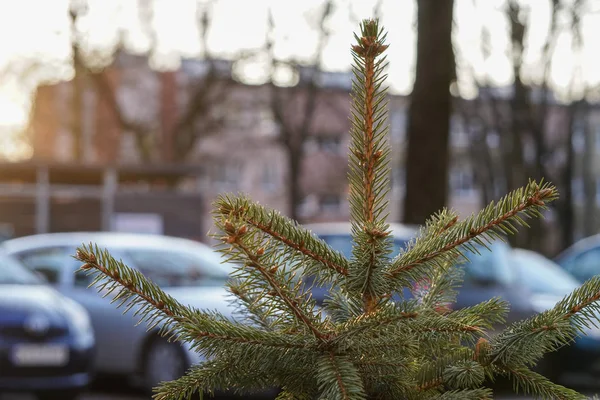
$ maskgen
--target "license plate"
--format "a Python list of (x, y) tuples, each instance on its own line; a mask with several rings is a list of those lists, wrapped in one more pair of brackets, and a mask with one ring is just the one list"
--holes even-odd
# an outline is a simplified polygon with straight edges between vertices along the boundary
[(29, 344), (25, 345), (18, 345), (13, 347), (12, 356), (13, 365), (20, 366), (63, 366), (67, 364), (69, 360), (69, 349), (63, 345), (38, 345)]

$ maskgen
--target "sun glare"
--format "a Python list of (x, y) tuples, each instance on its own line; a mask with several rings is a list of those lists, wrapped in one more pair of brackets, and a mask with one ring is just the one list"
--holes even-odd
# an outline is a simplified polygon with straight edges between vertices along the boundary
[[(250, 2), (241, 0), (220, 0), (208, 9), (212, 19), (208, 33), (208, 46), (215, 56), (238, 56), (240, 50), (254, 50), (262, 48), (267, 34), (267, 15), (270, 7), (275, 20), (275, 53), (278, 58), (312, 59), (318, 40), (314, 27), (325, 0), (255, 0)], [(11, 39), (0, 41), (0, 70), (18, 60), (38, 58), (38, 67), (60, 79), (66, 78), (47, 66), (70, 62), (71, 38), (68, 10), (71, 0), (22, 0), (5, 4), (0, 17), (0, 35)], [(455, 41), (458, 45), (463, 64), (471, 66), (478, 75), (486, 74), (495, 84), (510, 84), (513, 74), (505, 51), (507, 46), (506, 23), (501, 11), (504, 0), (477, 1), (477, 6), (470, 0), (457, 0)], [(145, 0), (155, 8), (151, 23), (156, 35), (156, 49), (150, 60), (151, 65), (172, 68), (177, 67), (180, 58), (202, 54), (202, 46), (196, 21), (198, 8), (206, 6), (209, 2), (194, 0)], [(88, 14), (80, 19), (77, 29), (85, 36), (83, 46), (102, 46), (110, 50), (120, 36), (131, 50), (140, 52), (148, 48), (151, 42), (146, 30), (148, 26), (140, 18), (139, 3), (134, 0), (87, 0)], [(416, 5), (414, 0), (387, 0), (382, 2), (380, 13), (383, 24), (389, 27), (389, 41), (394, 43), (389, 52), (389, 82), (393, 93), (409, 95), (414, 77), (415, 48), (416, 43), (415, 26)], [(351, 60), (347, 47), (357, 20), (370, 17), (376, 0), (337, 0), (328, 26), (330, 34), (323, 58), (324, 68), (328, 70), (346, 70)], [(21, 126), (27, 117), (25, 107), (10, 100), (6, 93), (16, 90), (2, 85), (0, 89), (0, 127)], [(584, 79), (591, 84), (600, 82), (599, 58), (595, 55), (594, 46), (587, 44), (582, 53)], [(552, 72), (556, 83), (564, 86), (571, 73), (573, 60), (568, 57), (569, 46), (562, 40), (557, 63)], [(481, 55), (480, 25), (484, 20), (490, 31), (490, 39), (495, 50), (485, 61)], [(600, 15), (585, 17), (582, 22), (588, 43), (600, 33)], [(249, 80), (264, 81), (264, 64), (240, 63)], [(545, 37), (543, 25), (548, 23), (547, 17), (535, 19), (536, 28), (532, 26), (530, 42), (539, 47)], [(538, 3), (532, 0), (521, 0), (531, 6), (536, 15), (546, 13)], [(307, 17), (315, 19), (311, 24), (307, 24)], [(465, 76), (465, 71), (459, 71), (459, 76)]]

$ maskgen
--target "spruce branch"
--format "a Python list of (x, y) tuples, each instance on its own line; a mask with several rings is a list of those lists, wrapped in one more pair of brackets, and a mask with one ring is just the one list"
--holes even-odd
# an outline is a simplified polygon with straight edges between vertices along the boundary
[(465, 257), (463, 250), (479, 253), (472, 243), (485, 247), (494, 240), (501, 239), (506, 234), (513, 234), (518, 231), (514, 224), (528, 227), (525, 218), (541, 217), (541, 211), (547, 208), (547, 203), (557, 198), (557, 192), (555, 187), (547, 183), (531, 181), (526, 187), (515, 190), (496, 202), (492, 202), (479, 213), (461, 221), (445, 225), (445, 229), (441, 231), (434, 229), (425, 230), (423, 235), (410, 243), (404, 251), (395, 258), (387, 272), (388, 278), (397, 281), (405, 285), (412, 280), (418, 280), (431, 271), (444, 267), (449, 261)]
[(475, 389), (467, 389), (451, 391), (445, 392), (437, 396), (433, 397), (434, 399), (445, 400), (484, 400), (493, 399), (493, 393), (491, 389), (485, 388), (477, 388)]
[(517, 393), (522, 392), (525, 394), (533, 394), (541, 397), (545, 399), (572, 400), (585, 400), (587, 397), (573, 390), (554, 383), (543, 376), (524, 367), (518, 367), (514, 368), (507, 368), (503, 369), (502, 373), (510, 378), (513, 384), (513, 388)]
[(341, 275), (348, 275), (348, 260), (340, 253), (334, 250), (322, 240), (315, 237), (310, 231), (299, 226), (292, 220), (282, 215), (276, 210), (270, 209), (251, 201), (244, 196), (234, 196), (220, 195), (215, 204), (215, 219), (226, 219), (237, 222), (242, 222), (255, 227), (279, 242), (311, 259), (314, 263), (307, 267), (307, 274), (317, 273), (321, 276), (325, 275), (323, 269), (329, 270)]
[(387, 115), (386, 90), (382, 85), (386, 77), (384, 70), (386, 66), (385, 57), (379, 58), (388, 47), (385, 43), (385, 36), (377, 21), (366, 21), (361, 24), (361, 37), (355, 36), (357, 44), (352, 46), (354, 80), (352, 87), (352, 111), (351, 142), (349, 154), (349, 172), (350, 192), (349, 199), (352, 223), (352, 233), (355, 244), (353, 251), (354, 260), (350, 267), (348, 282), (348, 287), (360, 291), (366, 312), (373, 312), (378, 305), (381, 295), (386, 292), (387, 282), (380, 273), (385, 267), (392, 248), (389, 226), (385, 221), (387, 206), (387, 193), (389, 189), (389, 162), (390, 147), (387, 139), (388, 127), (385, 123)]
[(578, 335), (582, 335), (585, 329), (598, 324), (600, 308), (600, 277), (596, 276), (587, 281), (581, 286), (565, 297), (551, 309), (538, 314), (528, 319), (514, 323), (492, 340), (490, 354), (491, 362), (500, 365), (533, 365), (545, 354), (571, 343)]
[[(100, 249), (97, 245), (91, 244), (83, 245), (77, 249), (75, 258), (83, 263), (80, 270), (95, 277), (89, 287), (96, 286), (99, 291), (105, 290), (103, 297), (106, 297), (117, 291), (112, 301), (122, 300), (119, 306), (127, 305), (124, 313), (138, 305), (142, 307), (135, 312), (144, 316), (146, 321), (154, 321), (149, 330), (163, 320), (184, 318), (190, 313), (188, 309), (172, 297), (162, 291), (159, 286), (144, 277), (142, 273), (126, 266), (120, 261), (115, 260), (106, 249)], [(117, 290), (122, 288), (126, 290)]]
[(134, 315), (141, 315), (139, 323), (146, 321), (149, 330), (159, 326), (162, 335), (193, 343), (191, 347), (201, 347), (204, 355), (211, 357), (221, 342), (229, 342), (232, 346), (241, 345), (246, 352), (252, 348), (263, 352), (268, 348), (303, 349), (312, 347), (310, 343), (297, 341), (292, 337), (284, 337), (260, 330), (250, 326), (236, 323), (215, 312), (200, 311), (183, 305), (165, 293), (155, 284), (146, 278), (139, 272), (114, 259), (106, 250), (93, 245), (83, 245), (77, 249), (76, 259), (84, 263), (80, 269), (97, 276), (90, 286), (95, 286), (100, 290), (106, 290), (104, 298), (116, 291), (112, 302), (120, 300), (119, 307), (125, 305), (124, 313), (139, 305)]
[(238, 265), (239, 278), (246, 277), (246, 283), (260, 292), (266, 293), (271, 303), (275, 305), (280, 302), (282, 315), (290, 315), (320, 340), (325, 340), (329, 337), (321, 331), (319, 319), (315, 311), (315, 304), (310, 299), (300, 282), (294, 283), (295, 255), (291, 254), (284, 258), (280, 246), (271, 244), (268, 237), (259, 228), (249, 227), (243, 221), (239, 225), (232, 222), (228, 219), (217, 220), (217, 227), (223, 231), (225, 235), (220, 238), (225, 246), (220, 250), (229, 255), (229, 260)]
[(199, 395), (202, 400), (204, 392), (213, 395), (215, 390), (233, 390), (241, 384), (246, 383), (251, 386), (266, 387), (274, 383), (265, 381), (265, 377), (255, 372), (244, 370), (240, 368), (232, 368), (233, 360), (212, 360), (206, 362), (201, 365), (192, 367), (184, 376), (176, 380), (162, 383), (155, 389), (154, 400), (191, 400), (193, 395)]
[(453, 265), (449, 261), (441, 268), (434, 270), (429, 273), (430, 277), (422, 280), (420, 284), (415, 284), (411, 290), (413, 297), (419, 300), (419, 307), (426, 309), (430, 309), (445, 310), (449, 304), (455, 303), (458, 291), (457, 288), (462, 284), (464, 273), (464, 268), (458, 268), (458, 261)]
[(422, 391), (426, 391), (444, 385), (446, 376), (445, 377), (446, 370), (453, 365), (463, 362), (471, 361), (473, 358), (473, 351), (468, 348), (456, 348), (443, 355), (432, 360), (425, 361), (416, 372), (417, 390)]
[(354, 365), (345, 357), (336, 355), (332, 352), (328, 352), (321, 356), (317, 363), (317, 367), (319, 382), (320, 399), (327, 400), (340, 400), (365, 399), (366, 394), (363, 387), (362, 378)]
[(226, 285), (230, 293), (231, 293), (235, 296), (237, 300), (230, 301), (230, 305), (236, 309), (236, 312), (246, 320), (263, 328), (263, 329), (271, 331), (275, 329), (276, 319), (272, 317), (269, 309), (261, 300), (260, 293), (256, 293), (246, 287), (243, 283), (230, 280)]

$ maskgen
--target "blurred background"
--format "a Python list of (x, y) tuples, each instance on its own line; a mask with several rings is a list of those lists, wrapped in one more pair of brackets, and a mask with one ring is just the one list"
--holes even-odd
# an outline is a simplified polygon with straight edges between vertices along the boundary
[(600, 46), (600, 0), (89, 0), (24, 0), (0, 2), (0, 237), (4, 239), (55, 232), (112, 231), (168, 235), (209, 243), (212, 201), (222, 192), (241, 192), (303, 223), (332, 223), (349, 219), (347, 163), (352, 58), (349, 47), (361, 19), (378, 17), (388, 32), (389, 135), (392, 147), (390, 221), (417, 225), (445, 205), (466, 216), (533, 179), (545, 179), (557, 185), (561, 199), (551, 204), (544, 217), (511, 241), (512, 246), (530, 249), (552, 259), (579, 240), (599, 233), (600, 221)]
[[(0, 219), (5, 236), (69, 230), (149, 229), (159, 232), (204, 240), (211, 223), (209, 206), (217, 193), (242, 191), (302, 222), (347, 220), (348, 216), (346, 170), (352, 35), (362, 18), (379, 16), (389, 33), (389, 124), (393, 150), (391, 220), (417, 223), (445, 204), (466, 215), (533, 178), (545, 178), (558, 186), (561, 196), (545, 217), (550, 229), (533, 229), (522, 245), (555, 255), (577, 239), (597, 232), (600, 189), (596, 153), (600, 148), (600, 116), (597, 102), (600, 79), (600, 60), (594, 40), (600, 31), (600, 2), (591, 0), (551, 1), (442, 1), (443, 6), (422, 2), (422, 32), (417, 32), (418, 12), (416, 1), (320, 0), (303, 1), (87, 0), (25, 0), (5, 6), (0, 23), (4, 38), (0, 45), (0, 171), (2, 182)], [(418, 104), (432, 104), (439, 112), (419, 116), (420, 106), (411, 107), (411, 93)], [(415, 76), (423, 81), (413, 92)]]

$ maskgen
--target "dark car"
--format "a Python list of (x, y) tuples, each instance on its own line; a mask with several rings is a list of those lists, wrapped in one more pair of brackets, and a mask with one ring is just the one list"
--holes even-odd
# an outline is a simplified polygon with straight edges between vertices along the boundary
[(95, 344), (93, 332), (88, 314), (79, 304), (63, 296), (46, 284), (43, 279), (29, 271), (16, 260), (0, 252), (0, 393), (20, 391), (34, 392), (40, 399), (59, 399), (64, 400), (75, 399), (90, 384)]
[[(469, 254), (469, 261), (460, 265), (464, 270), (464, 281), (458, 293), (454, 308), (462, 308), (474, 305), (494, 297), (499, 297), (509, 302), (511, 306), (508, 318), (509, 322), (519, 320), (534, 315), (536, 311), (527, 291), (519, 280), (517, 274), (510, 261), (510, 246), (500, 241), (496, 241), (491, 246), (491, 252), (483, 248), (479, 255)], [(351, 227), (349, 223), (318, 223), (305, 226), (311, 231), (326, 242), (333, 248), (339, 251), (347, 257), (351, 257), (352, 246)], [(403, 247), (417, 234), (417, 228), (400, 224), (391, 224), (394, 247), (393, 255), (398, 254)], [(313, 296), (318, 303), (322, 302), (329, 288), (325, 287), (316, 287), (313, 291)]]
[(595, 276), (600, 274), (600, 234), (582, 239), (577, 242), (557, 256), (555, 260), (560, 266), (582, 283)]
[[(479, 254), (466, 253), (469, 260), (458, 267), (464, 269), (464, 281), (458, 291), (456, 302), (452, 307), (458, 309), (474, 305), (494, 297), (498, 297), (510, 302), (510, 311), (506, 322), (512, 322), (527, 318), (551, 308), (566, 295), (579, 286), (578, 281), (550, 260), (537, 253), (520, 249), (514, 249), (504, 242), (497, 240), (489, 246), (491, 251), (481, 248)], [(572, 373), (588, 372), (593, 374), (600, 373), (600, 329), (591, 326), (586, 331), (584, 336), (577, 339), (573, 345), (565, 347), (558, 352), (549, 354), (537, 367), (538, 371), (553, 380), (558, 380), (565, 372)], [(349, 223), (320, 223), (306, 226), (315, 234), (347, 257), (352, 257), (352, 242)], [(416, 234), (418, 229), (399, 224), (391, 224), (395, 256)], [(322, 302), (329, 291), (329, 287), (316, 287), (312, 293), (317, 302)], [(598, 266), (596, 273), (600, 273), (600, 241), (596, 250)], [(409, 296), (408, 290), (403, 295)]]
[[(555, 306), (555, 304), (580, 286), (580, 282), (553, 261), (536, 252), (520, 249), (513, 249), (512, 260), (518, 271), (520, 279), (529, 291), (532, 304), (537, 312), (542, 312)], [(565, 373), (578, 378), (592, 378), (600, 376), (600, 327), (591, 325), (584, 330), (585, 335), (576, 339), (571, 345), (563, 347), (557, 352), (550, 355), (542, 373), (555, 380)]]

